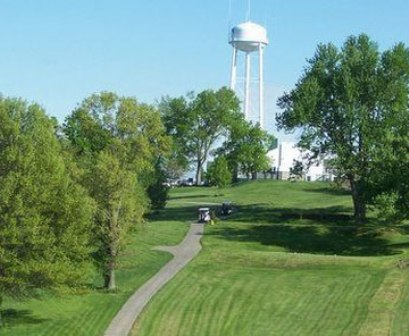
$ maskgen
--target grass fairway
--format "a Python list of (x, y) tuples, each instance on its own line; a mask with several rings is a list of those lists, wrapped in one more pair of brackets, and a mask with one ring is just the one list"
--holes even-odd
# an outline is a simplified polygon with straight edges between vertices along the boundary
[(170, 282), (151, 302), (135, 324), (133, 334), (141, 336), (165, 335), (169, 336), (198, 335), (354, 335), (409, 335), (409, 272), (407, 268), (400, 269), (396, 266), (399, 260), (408, 260), (409, 230), (408, 225), (392, 226), (381, 225), (373, 217), (365, 227), (357, 228), (350, 219), (352, 209), (350, 197), (321, 183), (290, 183), (270, 181), (241, 184), (224, 192), (222, 197), (216, 189), (196, 188), (174, 189), (165, 217), (172, 218), (194, 219), (195, 210), (200, 204), (215, 203), (228, 199), (236, 203), (238, 212), (227, 221), (219, 221), (215, 226), (207, 226), (200, 255)]
[[(70, 335), (102, 335), (117, 312), (133, 291), (140, 286), (156, 273), (172, 256), (167, 253), (152, 251), (151, 247), (159, 245), (171, 245), (179, 243), (187, 231), (188, 227), (187, 223), (178, 221), (157, 221), (150, 222), (137, 230), (133, 235), (128, 247), (120, 260), (120, 268), (117, 272), (117, 284), (120, 290), (116, 293), (108, 293), (95, 289), (84, 289), (82, 294), (59, 295), (61, 296), (44, 295), (38, 298), (17, 302), (6, 298), (2, 305), (2, 316), (6, 327), (0, 330), (0, 335), (18, 336), (48, 335), (53, 336)], [(94, 288), (101, 285), (99, 276), (93, 286)]]

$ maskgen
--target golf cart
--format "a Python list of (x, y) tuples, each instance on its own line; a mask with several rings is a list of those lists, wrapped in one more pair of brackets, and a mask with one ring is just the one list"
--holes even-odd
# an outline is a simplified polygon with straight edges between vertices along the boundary
[(224, 216), (228, 216), (232, 214), (233, 210), (232, 202), (228, 201), (226, 201), (222, 203), (221, 210), (221, 215)]
[(210, 209), (208, 208), (199, 208), (198, 211), (198, 222), (201, 223), (206, 223), (210, 222), (211, 218), (210, 213)]

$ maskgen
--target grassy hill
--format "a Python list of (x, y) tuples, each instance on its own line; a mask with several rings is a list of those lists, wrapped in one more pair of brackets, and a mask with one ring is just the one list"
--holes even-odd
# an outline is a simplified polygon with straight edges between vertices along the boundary
[(186, 233), (188, 223), (196, 219), (197, 207), (207, 205), (215, 209), (225, 200), (234, 201), (236, 212), (228, 220), (219, 220), (215, 226), (206, 226), (202, 252), (153, 299), (136, 323), (133, 333), (141, 336), (172, 335), (350, 335), (409, 335), (409, 269), (405, 266), (409, 257), (409, 225), (394, 226), (372, 219), (364, 226), (356, 227), (351, 219), (352, 207), (350, 196), (324, 183), (295, 183), (272, 181), (255, 181), (241, 184), (222, 191), (216, 189), (191, 187), (173, 189), (167, 209), (154, 215), (148, 223), (135, 231), (127, 249), (122, 255), (118, 277), (119, 292), (109, 294), (99, 289), (98, 280), (77, 293), (56, 295), (42, 294), (38, 298), (20, 301), (7, 298), (2, 306), (6, 328), (0, 331), (1, 335), (102, 335), (111, 320), (130, 294), (155, 273), (171, 258), (170, 254), (150, 250), (153, 246), (177, 244)]
[(236, 202), (237, 212), (230, 219), (206, 227), (202, 253), (153, 299), (134, 327), (134, 335), (335, 335), (409, 335), (409, 270), (397, 267), (399, 261), (408, 259), (407, 247), (409, 243), (408, 229), (407, 225), (389, 226), (378, 222), (373, 218), (367, 225), (357, 228), (351, 220), (352, 206), (350, 196), (323, 183), (293, 183), (269, 181), (242, 184), (222, 192), (224, 196), (218, 196), (219, 191), (207, 188), (186, 188), (173, 190), (168, 210), (162, 214), (174, 218), (192, 218), (196, 208), (207, 203), (211, 207), (226, 199)]

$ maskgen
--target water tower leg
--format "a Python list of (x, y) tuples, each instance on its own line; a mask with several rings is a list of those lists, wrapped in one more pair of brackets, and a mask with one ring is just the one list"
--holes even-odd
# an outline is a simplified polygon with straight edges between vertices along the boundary
[(263, 66), (264, 68), (263, 61), (263, 47), (261, 43), (259, 46), (259, 118), (260, 128), (264, 130), (264, 89)]
[(230, 88), (234, 91), (236, 87), (237, 69), (237, 50), (234, 46), (233, 48), (232, 65), (231, 73), (231, 77)]
[(251, 53), (247, 52), (245, 58), (246, 56), (245, 70), (246, 74), (245, 81), (245, 90), (244, 109), (244, 115), (246, 120), (248, 120), (249, 115), (250, 99), (250, 83), (251, 77), (250, 79), (251, 71), (251, 61), (250, 54)]

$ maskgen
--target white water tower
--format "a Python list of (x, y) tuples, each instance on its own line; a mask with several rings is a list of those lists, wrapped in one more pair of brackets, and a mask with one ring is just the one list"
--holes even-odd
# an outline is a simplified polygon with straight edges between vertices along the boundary
[(258, 95), (259, 103), (258, 120), (261, 128), (264, 129), (264, 101), (263, 56), (264, 49), (268, 44), (267, 32), (265, 28), (260, 25), (247, 21), (232, 28), (229, 37), (229, 42), (233, 48), (233, 53), (231, 75), (231, 82), (230, 86), (232, 90), (237, 91), (237, 72), (238, 56), (239, 52), (244, 53), (245, 57), (244, 96), (244, 115), (247, 121), (249, 119), (250, 107), (252, 106), (250, 89), (252, 80), (251, 75), (251, 54), (258, 52), (259, 68), (257, 81), (259, 90)]

